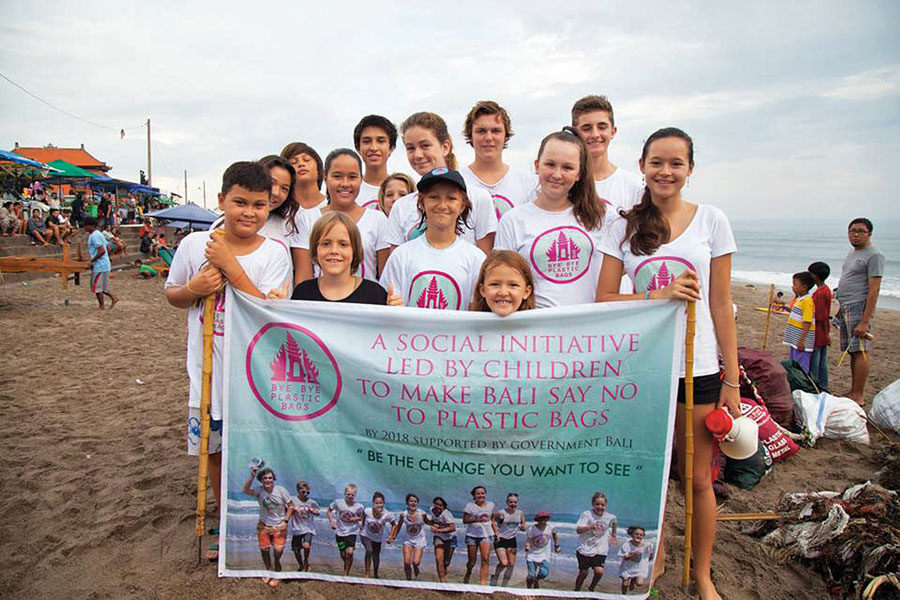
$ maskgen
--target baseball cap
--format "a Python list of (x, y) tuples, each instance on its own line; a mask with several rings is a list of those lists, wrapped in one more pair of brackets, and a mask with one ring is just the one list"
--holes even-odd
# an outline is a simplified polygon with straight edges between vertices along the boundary
[(546, 519), (550, 520), (551, 516), (551, 512), (544, 510), (540, 510), (536, 513), (535, 520)]
[(443, 181), (455, 185), (465, 192), (467, 191), (466, 185), (464, 179), (458, 171), (444, 167), (438, 167), (425, 174), (419, 181), (416, 188), (420, 192), (424, 192), (436, 183)]

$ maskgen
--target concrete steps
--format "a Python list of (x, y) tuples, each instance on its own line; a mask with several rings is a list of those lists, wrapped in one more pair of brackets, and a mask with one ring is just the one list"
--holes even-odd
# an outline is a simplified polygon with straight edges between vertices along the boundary
[[(0, 257), (7, 256), (30, 256), (48, 258), (63, 258), (63, 247), (52, 243), (47, 246), (31, 245), (31, 239), (28, 235), (23, 237), (0, 237)], [(110, 257), (113, 271), (132, 267), (135, 259), (150, 260), (149, 255), (145, 255), (140, 252), (140, 240), (138, 236), (140, 225), (127, 225), (119, 228), (121, 238), (127, 245), (126, 253)], [(28, 272), (24, 273), (3, 273), (0, 285), (59, 276), (57, 274), (40, 272)], [(82, 255), (86, 260), (89, 255), (86, 248), (87, 233), (81, 229), (70, 238), (70, 259), (75, 260), (78, 256), (78, 247), (80, 247)], [(165, 227), (166, 240), (170, 243), (175, 239), (174, 228)]]

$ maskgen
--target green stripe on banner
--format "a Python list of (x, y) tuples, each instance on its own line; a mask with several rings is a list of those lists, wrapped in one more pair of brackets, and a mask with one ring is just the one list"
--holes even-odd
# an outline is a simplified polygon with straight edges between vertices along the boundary
[[(620, 569), (649, 571), (649, 562), (625, 565), (619, 553), (632, 525), (646, 529), (645, 544), (655, 547), (663, 511), (675, 410), (679, 349), (684, 343), (684, 305), (676, 302), (623, 302), (526, 311), (501, 319), (494, 314), (290, 301), (262, 301), (229, 290), (225, 313), (225, 414), (220, 574), (227, 576), (274, 576), (451, 590), (492, 591), (501, 587), (511, 593), (571, 596), (580, 558), (596, 564), (606, 555), (604, 574), (594, 596), (608, 598), (620, 597)], [(419, 577), (405, 580), (403, 545), (417, 545), (416, 526), (400, 532), (393, 544), (381, 544), (379, 580), (364, 577), (364, 546), (358, 539), (349, 577), (325, 511), (353, 483), (358, 501), (370, 509), (375, 491), (385, 495), (385, 509), (397, 516), (407, 511), (406, 494), (417, 494), (420, 508), (430, 514), (434, 497), (444, 497), (455, 520), (458, 549), (447, 570), (447, 583), (438, 582), (431, 528), (427, 526)], [(515, 493), (529, 529), (538, 510), (551, 512), (550, 526), (558, 535), (561, 550), (549, 553), (549, 574), (538, 590), (526, 590), (526, 531), (516, 530), (517, 560), (505, 584), (502, 572), (496, 587), (480, 584), (479, 563), (466, 585), (466, 530), (502, 528), (509, 493)], [(274, 470), (277, 485), (296, 497), (298, 481), (307, 481), (322, 514), (305, 516), (314, 533), (310, 553), (311, 572), (300, 572), (291, 549), (294, 523), (289, 531), (280, 573), (266, 571), (261, 557), (257, 523), (283, 509), (272, 499), (263, 510), (255, 497), (241, 491), (254, 459)], [(471, 490), (477, 485), (486, 488), (486, 502), (496, 505), (483, 525), (463, 523), (464, 510), (473, 514)], [(598, 490), (606, 496), (605, 520), (592, 508), (592, 498)], [(603, 521), (578, 533), (578, 522)], [(499, 564), (492, 548), (490, 574)], [(647, 594), (646, 585), (628, 597)]]

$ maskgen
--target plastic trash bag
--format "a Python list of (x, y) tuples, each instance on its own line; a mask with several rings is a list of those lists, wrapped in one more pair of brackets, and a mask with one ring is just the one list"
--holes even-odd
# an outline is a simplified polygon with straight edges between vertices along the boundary
[(880, 391), (875, 397), (869, 414), (872, 420), (881, 427), (890, 429), (900, 434), (900, 378)]
[(801, 390), (794, 390), (792, 395), (798, 419), (809, 432), (811, 442), (821, 437), (833, 439), (843, 439), (864, 444), (870, 444), (865, 411), (851, 399), (843, 397), (838, 397), (824, 392), (816, 394), (812, 394)]

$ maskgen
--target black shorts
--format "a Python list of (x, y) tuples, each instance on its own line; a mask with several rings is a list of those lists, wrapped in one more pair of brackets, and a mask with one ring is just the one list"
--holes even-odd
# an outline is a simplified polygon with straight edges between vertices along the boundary
[(607, 556), (605, 555), (599, 555), (587, 556), (576, 551), (576, 555), (578, 563), (578, 570), (587, 570), (596, 567), (604, 567)]
[[(713, 374), (694, 377), (694, 405), (702, 405), (714, 404), (719, 401), (722, 383), (719, 374)], [(678, 394), (677, 399), (678, 403), (685, 403), (685, 387), (684, 378), (680, 378), (678, 386)]]
[(503, 548), (510, 549), (517, 549), (517, 541), (515, 537), (509, 538), (502, 538), (498, 537), (493, 545), (495, 549)]
[(291, 545), (292, 545), (292, 550), (301, 550), (304, 543), (311, 544), (313, 534), (309, 533), (303, 534), (293, 534)]
[(357, 535), (353, 535), (343, 536), (335, 535), (336, 543), (338, 549), (342, 552), (349, 548), (354, 548), (356, 544)]

